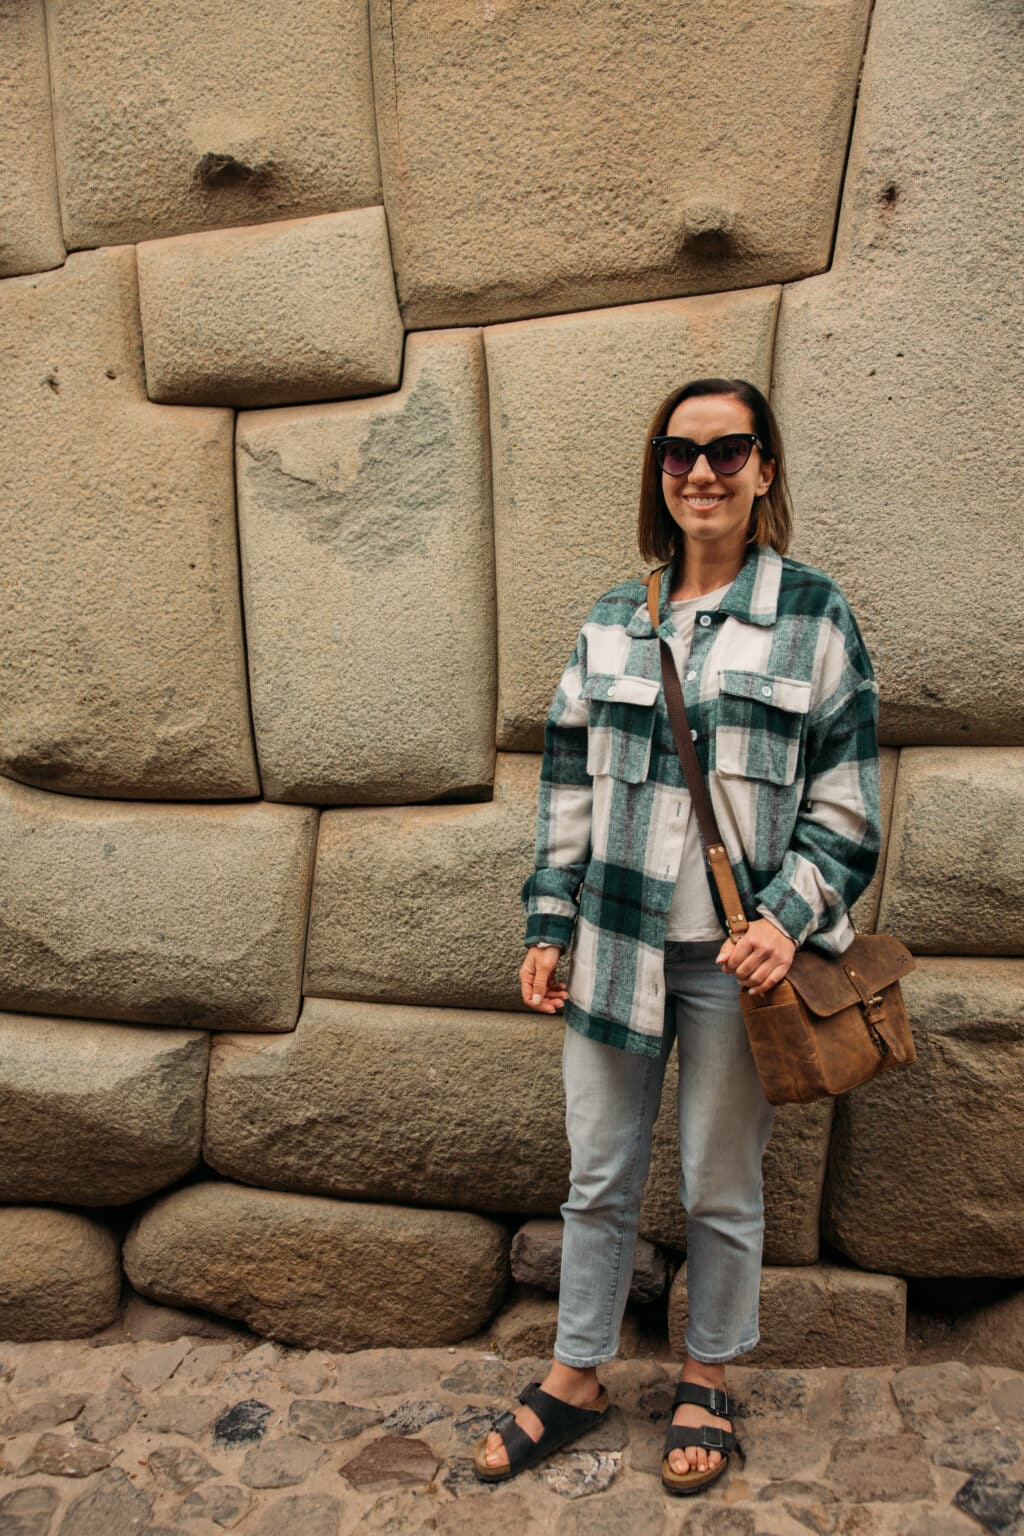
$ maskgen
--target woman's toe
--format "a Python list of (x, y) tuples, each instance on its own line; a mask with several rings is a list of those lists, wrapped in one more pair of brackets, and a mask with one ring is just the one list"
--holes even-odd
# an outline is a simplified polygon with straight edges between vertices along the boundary
[(504, 1443), (500, 1435), (495, 1431), (491, 1431), (487, 1438), (485, 1452), (485, 1460), (489, 1466), (498, 1467), (502, 1465), (506, 1458), (504, 1452)]

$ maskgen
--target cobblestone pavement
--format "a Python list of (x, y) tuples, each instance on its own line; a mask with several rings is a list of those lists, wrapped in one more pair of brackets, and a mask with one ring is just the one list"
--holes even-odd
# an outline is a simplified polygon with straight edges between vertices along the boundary
[(524, 1384), (546, 1368), (540, 1359), (505, 1360), (469, 1347), (336, 1354), (287, 1348), (239, 1334), (134, 1343), (115, 1333), (92, 1340), (0, 1345), (0, 1536), (220, 1536), (336, 1536), (430, 1532), (506, 1536), (527, 1532), (577, 1536), (798, 1536), (951, 1536), (987, 1530), (1002, 1536), (1024, 1535), (1024, 1373), (947, 1361), (888, 1368), (798, 1370), (731, 1368), (727, 1381), (738, 1403), (737, 1428), (748, 1454), (703, 1496), (678, 1500), (662, 1494), (659, 1478), (660, 1451), (674, 1375), (672, 1361), (628, 1360), (602, 1368), (614, 1407), (588, 1441), (502, 1486), (481, 1485), (471, 1471), (471, 1443)]

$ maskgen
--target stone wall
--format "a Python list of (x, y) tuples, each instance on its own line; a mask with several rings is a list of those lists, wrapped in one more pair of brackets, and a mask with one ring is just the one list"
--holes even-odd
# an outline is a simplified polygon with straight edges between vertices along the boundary
[[(908, 1277), (1024, 1276), (1024, 939), (1024, 715), (1018, 429), (1024, 330), (1018, 292), (1021, 26), (1009, 0), (865, 0), (624, 6), (618, 1), (229, 0), (117, 10), (99, 0), (0, 2), (0, 483), (0, 1333), (15, 1338), (92, 1332), (114, 1315), (123, 1278), (157, 1302), (211, 1310), (281, 1339), (341, 1349), (489, 1337), (502, 1348), (550, 1343), (568, 1157), (562, 1122), (559, 1024), (518, 1006), (519, 886), (530, 865), (543, 714), (591, 598), (636, 568), (634, 510), (643, 427), (663, 393), (696, 373), (743, 375), (770, 390), (786, 436), (797, 517), (794, 554), (836, 575), (856, 609), (881, 682), (887, 853), (857, 915), (905, 938), (921, 961), (907, 988), (920, 1062), (837, 1102), (782, 1109), (767, 1157), (763, 1359), (792, 1364), (900, 1358)], [(686, 1317), (685, 1233), (671, 1123), (658, 1122), (634, 1296), (680, 1340)]]

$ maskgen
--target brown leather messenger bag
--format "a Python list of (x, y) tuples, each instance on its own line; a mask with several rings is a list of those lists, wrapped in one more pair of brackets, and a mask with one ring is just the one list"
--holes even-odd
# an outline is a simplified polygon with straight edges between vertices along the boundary
[[(840, 955), (826, 955), (799, 948), (784, 979), (759, 997), (741, 990), (741, 1002), (751, 1049), (765, 1095), (772, 1104), (809, 1101), (846, 1092), (894, 1066), (912, 1064), (917, 1057), (899, 981), (917, 965), (907, 948), (893, 935), (856, 933), (853, 943)], [(708, 861), (732, 940), (738, 940), (749, 927), (691, 735), (680, 682), (669, 645), (659, 638), (663, 687), (672, 731)], [(658, 631), (661, 568), (648, 577), (648, 610), (654, 630)]]

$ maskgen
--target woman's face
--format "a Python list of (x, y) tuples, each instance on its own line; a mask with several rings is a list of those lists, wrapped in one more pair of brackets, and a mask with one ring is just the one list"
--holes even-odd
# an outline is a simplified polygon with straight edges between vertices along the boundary
[[(774, 476), (774, 461), (763, 461), (760, 450), (755, 446), (745, 466), (736, 474), (718, 476), (701, 454), (686, 475), (674, 476), (662, 473), (662, 491), (670, 514), (687, 538), (695, 543), (731, 550), (745, 545), (754, 498), (766, 492)], [(689, 398), (675, 407), (664, 430), (665, 435), (685, 437), (700, 445), (732, 433), (754, 433), (753, 412), (735, 396), (717, 395)]]

